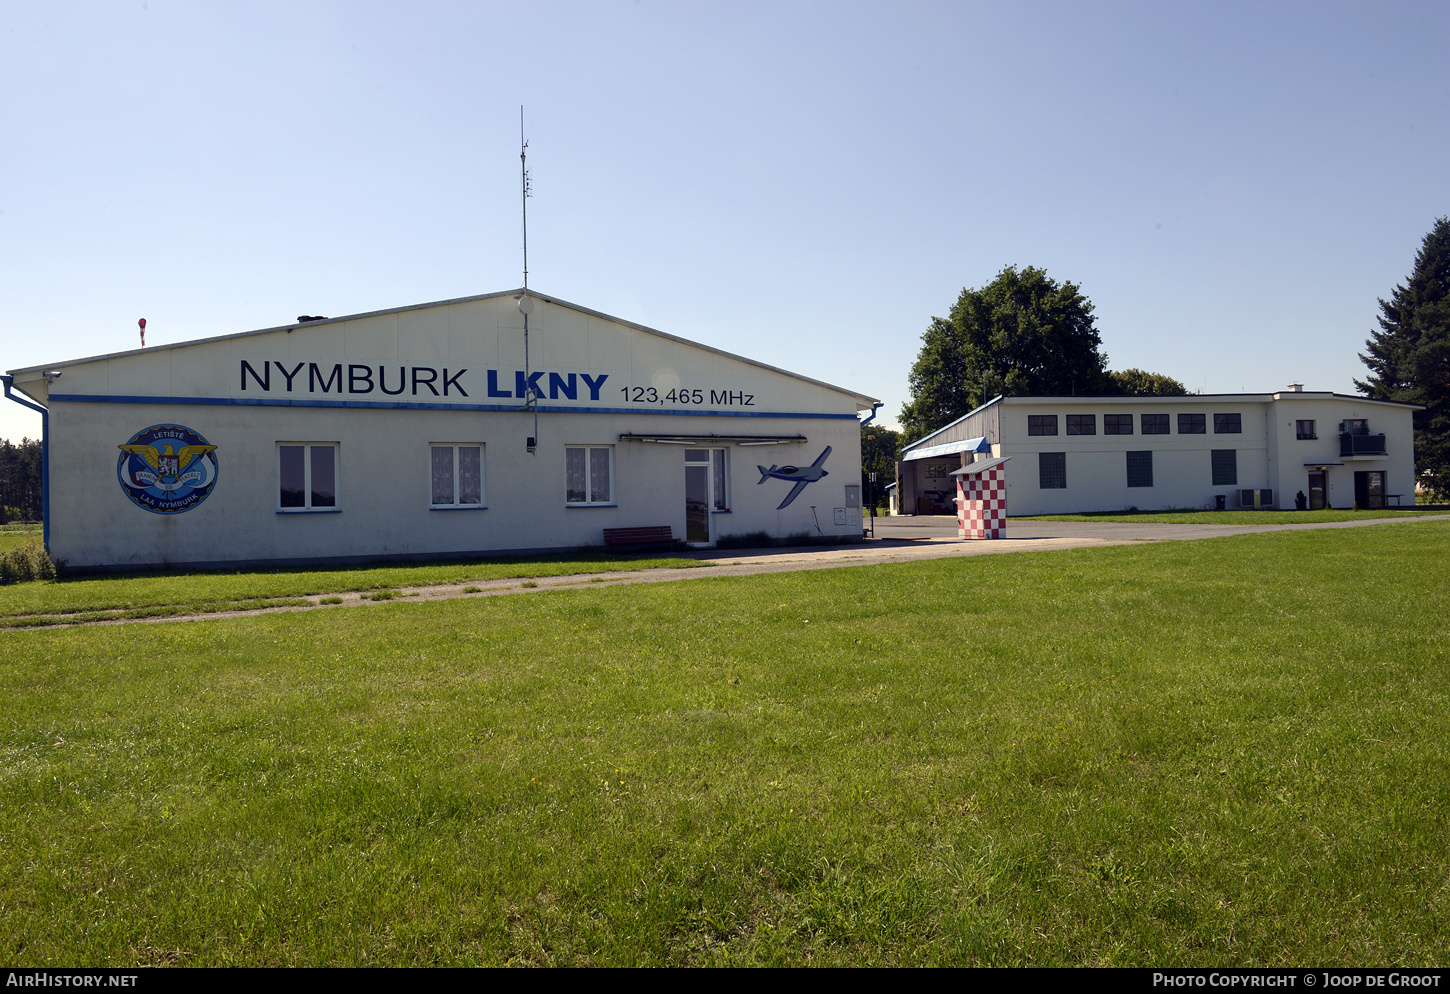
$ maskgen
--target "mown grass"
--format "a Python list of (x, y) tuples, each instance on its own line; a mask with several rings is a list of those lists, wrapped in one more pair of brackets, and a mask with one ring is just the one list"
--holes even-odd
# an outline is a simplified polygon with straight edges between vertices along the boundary
[(1236, 525), (1301, 524), (1368, 520), (1450, 513), (1450, 509), (1387, 508), (1361, 511), (1325, 509), (1314, 511), (1256, 510), (1229, 510), (1221, 511), (1201, 510), (1088, 512), (1073, 514), (1028, 516), (1019, 520), (1068, 521), (1088, 521), (1128, 523), (1201, 524)]
[(373, 564), (351, 568), (255, 570), (218, 573), (137, 574), (79, 577), (53, 582), (29, 582), (0, 587), (0, 628), (107, 618), (131, 618), (210, 613), (278, 606), (276, 602), (321, 594), (449, 584), (516, 577), (568, 576), (582, 573), (694, 567), (701, 564), (686, 558), (633, 558), (626, 556), (580, 553), (571, 555), (409, 565)]
[(0, 553), (24, 545), (32, 539), (40, 540), (42, 533), (42, 526), (38, 523), (11, 523), (0, 526)]
[(1434, 522), (632, 586), (167, 624), (9, 633), (0, 666), (0, 959), (29, 965), (66, 964), (1155, 964), (1443, 964), (1450, 955), (1450, 524)]

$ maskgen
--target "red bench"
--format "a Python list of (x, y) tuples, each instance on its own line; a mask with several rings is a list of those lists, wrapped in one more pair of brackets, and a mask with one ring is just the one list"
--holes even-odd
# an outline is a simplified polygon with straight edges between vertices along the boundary
[(674, 540), (671, 526), (653, 526), (649, 527), (621, 528), (603, 528), (605, 546), (621, 545), (672, 544)]

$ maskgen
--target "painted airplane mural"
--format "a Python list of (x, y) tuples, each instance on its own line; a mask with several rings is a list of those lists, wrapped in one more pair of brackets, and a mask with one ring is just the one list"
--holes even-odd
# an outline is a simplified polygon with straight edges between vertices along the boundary
[(798, 467), (790, 465), (781, 466), (773, 465), (768, 468), (757, 465), (762, 475), (758, 485), (772, 478), (794, 482), (794, 486), (777, 509), (782, 509), (790, 505), (808, 484), (817, 481), (829, 473), (821, 468), (833, 449), (828, 445), (813, 464), (807, 467)]

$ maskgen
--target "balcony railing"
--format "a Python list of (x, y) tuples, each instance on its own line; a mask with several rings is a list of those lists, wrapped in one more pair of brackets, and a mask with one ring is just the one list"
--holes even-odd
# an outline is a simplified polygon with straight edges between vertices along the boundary
[(1357, 435), (1345, 434), (1340, 436), (1340, 457), (1347, 457), (1365, 455), (1386, 455), (1385, 435)]

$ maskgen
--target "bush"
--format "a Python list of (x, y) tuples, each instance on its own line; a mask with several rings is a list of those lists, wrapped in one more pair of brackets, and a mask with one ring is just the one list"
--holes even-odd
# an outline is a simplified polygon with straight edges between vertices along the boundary
[(0, 555), (0, 585), (35, 580), (54, 580), (57, 573), (56, 565), (38, 540), (33, 540), (13, 548)]

